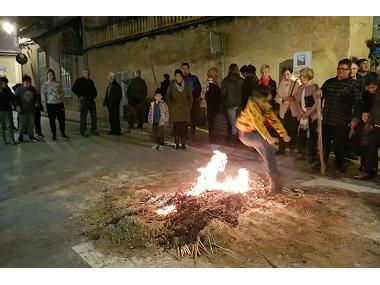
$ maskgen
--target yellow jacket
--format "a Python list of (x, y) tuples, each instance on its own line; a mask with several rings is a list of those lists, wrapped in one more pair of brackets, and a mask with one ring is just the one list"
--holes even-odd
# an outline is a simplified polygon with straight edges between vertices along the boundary
[(262, 110), (251, 98), (247, 104), (245, 109), (241, 113), (236, 122), (236, 126), (240, 131), (245, 132), (259, 132), (266, 141), (271, 135), (266, 128), (265, 123), (269, 123), (278, 133), (282, 137), (287, 136), (287, 132), (278, 118), (275, 114), (272, 109)]

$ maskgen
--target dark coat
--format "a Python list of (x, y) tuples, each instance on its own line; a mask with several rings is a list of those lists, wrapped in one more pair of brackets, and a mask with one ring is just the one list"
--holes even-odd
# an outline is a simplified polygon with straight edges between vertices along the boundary
[(253, 90), (258, 87), (259, 82), (257, 76), (255, 75), (245, 78), (242, 84), (241, 94), (241, 105), (240, 103), (242, 110), (243, 110), (247, 104), (248, 100), (252, 95)]
[(238, 106), (241, 104), (242, 98), (242, 86), (244, 81), (240, 76), (236, 75), (230, 75), (228, 76), (222, 80), (221, 87), (221, 94), (223, 102), (223, 109), (227, 109)]
[(170, 80), (168, 79), (163, 80), (160, 84), (160, 89), (163, 100), (165, 100), (165, 99), (167, 92), (168, 86), (169, 88)]
[(130, 82), (127, 91), (128, 104), (134, 106), (134, 105), (138, 105), (144, 102), (147, 96), (147, 86), (145, 80), (140, 77), (134, 77)]
[(121, 87), (117, 81), (115, 79), (113, 82), (108, 85), (105, 95), (103, 103), (103, 106), (108, 106), (106, 107), (110, 109), (113, 108), (119, 108), (122, 97), (122, 91)]
[(166, 97), (166, 101), (169, 107), (170, 121), (173, 122), (179, 122), (190, 121), (190, 111), (193, 103), (193, 99), (192, 90), (186, 85), (186, 81), (182, 83), (185, 84), (183, 92), (179, 92), (176, 87), (175, 80), (171, 80)]
[(184, 76), (184, 80), (188, 87), (192, 90), (193, 100), (193, 107), (199, 107), (200, 103), (200, 95), (202, 91), (202, 88), (199, 80), (197, 76), (195, 75), (190, 74), (186, 76)]
[(215, 116), (220, 109), (221, 101), (221, 91), (220, 87), (215, 84), (211, 82), (210, 81), (208, 88), (208, 89), (205, 95), (205, 99), (207, 104), (207, 114), (213, 116)]
[(87, 101), (93, 101), (97, 96), (97, 91), (93, 80), (84, 78), (85, 77), (82, 77), (77, 79), (72, 87), (72, 92), (78, 96), (78, 97), (82, 97)]
[(12, 106), (15, 106), (16, 97), (14, 95), (10, 89), (11, 88), (7, 88), (3, 89), (0, 89), (0, 111), (12, 111)]

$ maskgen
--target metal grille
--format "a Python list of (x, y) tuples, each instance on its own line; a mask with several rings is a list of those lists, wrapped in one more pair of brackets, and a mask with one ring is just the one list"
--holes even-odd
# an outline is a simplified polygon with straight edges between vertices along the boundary
[(69, 54), (61, 53), (60, 60), (60, 70), (61, 82), (64, 92), (64, 96), (67, 97), (72, 97), (71, 85), (71, 81), (72, 69), (74, 62), (74, 56)]
[(38, 73), (39, 79), (38, 77), (39, 82), (39, 86), (41, 86), (44, 81), (45, 83), (46, 79), (46, 74), (47, 70), (46, 63), (46, 53), (44, 50), (43, 52), (39, 52), (37, 56), (38, 64)]

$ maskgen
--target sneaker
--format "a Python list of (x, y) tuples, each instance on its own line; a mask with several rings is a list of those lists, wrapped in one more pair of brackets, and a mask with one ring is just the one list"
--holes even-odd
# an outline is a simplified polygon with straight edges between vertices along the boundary
[(164, 150), (164, 146), (160, 145), (158, 145), (157, 151), (163, 151)]
[(181, 144), (181, 148), (182, 150), (186, 150), (187, 148), (185, 144)]
[(180, 145), (178, 144), (176, 144), (175, 147), (176, 150), (179, 150), (180, 149)]
[(157, 150), (158, 148), (158, 144), (154, 144), (152, 147), (152, 150)]
[(28, 138), (32, 141), (40, 141), (40, 139), (36, 138), (38, 137), (33, 136)]
[(57, 137), (58, 136), (54, 135), (53, 134), (52, 141), (57, 141)]
[(62, 135), (61, 133), (61, 137), (66, 140), (70, 139), (69, 138), (64, 132)]
[(41, 133), (36, 135), (38, 136), (36, 137), (43, 138), (44, 138), (44, 135)]

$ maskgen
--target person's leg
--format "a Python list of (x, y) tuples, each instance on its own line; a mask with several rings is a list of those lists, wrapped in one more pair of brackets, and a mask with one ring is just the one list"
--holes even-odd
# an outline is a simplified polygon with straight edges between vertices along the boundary
[(108, 107), (107, 108), (108, 113), (110, 128), (110, 132), (108, 133), (113, 134), (114, 132), (114, 123), (113, 112), (112, 108)]
[(47, 109), (48, 115), (50, 127), (53, 138), (56, 138), (56, 122), (55, 124), (56, 116), (56, 104), (48, 104), (46, 105)]
[(326, 164), (328, 160), (330, 154), (331, 148), (332, 132), (334, 131), (334, 127), (326, 124), (323, 124), (322, 128), (323, 140), (323, 145), (324, 159)]
[(18, 113), (18, 118), (19, 134), (18, 139), (21, 143), (23, 141), (23, 137), (25, 132), (26, 132), (27, 129), (26, 124), (27, 123), (25, 118), (23, 117), (27, 115), (19, 114)]
[(26, 131), (28, 135), (29, 139), (33, 139), (35, 138), (34, 133), (34, 114), (28, 114), (23, 116), (26, 116), (24, 117), (26, 122)]
[(5, 124), (6, 122), (6, 128), (8, 129), (11, 140), (12, 143), (15, 144), (14, 132), (13, 119), (13, 114), (11, 110), (6, 117)]
[(309, 124), (309, 141), (308, 145), (309, 151), (309, 160), (310, 162), (314, 162), (317, 156), (317, 144), (318, 140), (317, 125), (317, 120), (311, 121), (310, 119)]
[(6, 116), (7, 116), (6, 112), (0, 111), (0, 127), (2, 136), (4, 143), (7, 143), (6, 132)]
[(180, 135), (181, 145), (181, 149), (186, 149), (186, 139), (188, 124), (188, 122), (184, 121), (182, 122), (180, 122)]
[(85, 100), (81, 100), (80, 103), (80, 133), (83, 134), (86, 132), (87, 128), (87, 120), (88, 108)]
[(209, 110), (207, 113), (208, 127), (209, 141), (212, 142), (214, 141), (215, 122), (216, 115), (217, 114), (213, 111)]
[(177, 149), (179, 149), (180, 137), (180, 122), (176, 121), (173, 124), (173, 134), (175, 142), (176, 148)]
[(64, 105), (65, 104), (61, 103), (57, 105), (57, 115), (60, 131), (61, 135), (65, 135), (65, 110)]
[(227, 110), (227, 115), (230, 123), (232, 136), (236, 136), (238, 131), (236, 127), (237, 108), (238, 107), (232, 107)]
[(35, 124), (35, 130), (37, 134), (37, 135), (42, 136), (44, 135), (42, 135), (41, 122), (41, 112), (40, 108), (36, 108), (35, 113), (35, 118), (34, 116)]
[(117, 134), (121, 134), (120, 116), (120, 110), (118, 106), (114, 108), (113, 109), (113, 119), (114, 133)]
[(267, 174), (269, 177), (271, 182), (271, 186), (272, 194), (279, 193), (282, 191), (282, 186), (279, 178), (280, 174), (278, 170), (277, 163), (275, 156), (275, 150), (260, 134), (256, 132), (240, 134), (240, 141), (247, 146), (252, 147), (256, 149), (263, 159), (266, 168)]
[(289, 146), (291, 150), (295, 150), (297, 147), (298, 128), (299, 124), (297, 117), (293, 117), (290, 112), (289, 125), (289, 136), (292, 138), (290, 142)]
[(164, 141), (165, 135), (165, 131), (164, 133), (165, 127), (163, 126), (159, 126), (158, 129), (158, 143), (160, 146), (164, 146), (165, 145)]
[(129, 128), (132, 129), (133, 129), (136, 121), (136, 106), (132, 105), (128, 105), (128, 120)]
[(136, 105), (137, 109), (136, 111), (137, 113), (137, 120), (138, 124), (137, 127), (139, 128), (143, 128), (144, 120), (144, 103), (143, 103)]
[(91, 119), (91, 131), (92, 133), (96, 133), (97, 131), (97, 118), (96, 105), (95, 101), (92, 101), (88, 102), (88, 108), (90, 113)]
[(158, 139), (158, 132), (159, 124), (157, 123), (153, 123), (152, 128), (152, 140), (154, 144), (159, 144)]
[[(291, 136), (291, 135), (289, 131), (289, 127), (291, 118), (291, 114), (290, 111), (287, 111), (283, 119), (281, 117), (280, 122), (281, 120), (282, 124), (289, 135)], [(289, 145), (289, 143), (285, 143), (281, 137), (279, 137), (279, 152), (281, 153), (285, 151), (287, 146)]]
[(337, 126), (334, 128), (333, 137), (333, 141), (335, 157), (335, 165), (338, 170), (343, 171), (343, 169), (342, 169), (347, 151), (347, 144), (348, 130), (347, 126), (343, 125), (339, 125), (341, 126)]

